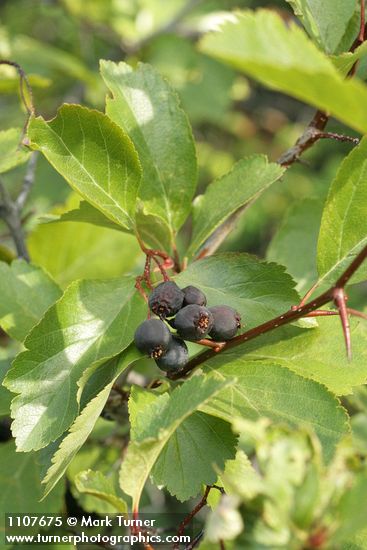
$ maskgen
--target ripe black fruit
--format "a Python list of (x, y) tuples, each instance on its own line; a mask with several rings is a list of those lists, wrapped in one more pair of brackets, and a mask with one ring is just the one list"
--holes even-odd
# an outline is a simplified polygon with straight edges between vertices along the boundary
[(166, 325), (159, 319), (148, 319), (141, 324), (137, 329), (134, 336), (134, 342), (139, 351), (146, 354), (155, 359), (157, 359), (163, 355), (168, 348), (172, 338), (171, 333)]
[(188, 349), (185, 343), (182, 339), (172, 335), (172, 339), (166, 352), (163, 356), (156, 360), (157, 365), (164, 371), (170, 371), (179, 369), (185, 366), (189, 359)]
[(183, 306), (195, 304), (201, 306), (206, 306), (207, 302), (207, 301), (206, 297), (202, 291), (195, 287), (191, 285), (188, 286), (182, 289), (182, 291), (184, 294), (184, 301)]
[(194, 305), (187, 305), (178, 312), (175, 318), (174, 324), (177, 331), (182, 338), (195, 341), (200, 339), (210, 332), (213, 324), (213, 314), (205, 307), (192, 304)]
[(212, 328), (210, 331), (210, 335), (214, 340), (218, 341), (225, 340), (223, 341), (229, 340), (234, 337), (241, 326), (241, 315), (234, 309), (225, 305), (220, 305), (209, 308), (214, 320)]
[(161, 318), (170, 317), (176, 314), (182, 306), (184, 298), (184, 295), (180, 288), (172, 281), (167, 281), (158, 285), (152, 292), (149, 297), (149, 306), (152, 312)]

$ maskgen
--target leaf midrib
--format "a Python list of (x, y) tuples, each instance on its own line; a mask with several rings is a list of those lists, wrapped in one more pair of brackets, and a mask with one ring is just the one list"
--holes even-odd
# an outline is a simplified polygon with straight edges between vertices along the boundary
[[(117, 93), (121, 95), (124, 99), (125, 103), (132, 118), (136, 123), (134, 131), (139, 134), (140, 138), (144, 145), (145, 155), (151, 160), (151, 164), (156, 174), (159, 184), (161, 188), (164, 201), (166, 216), (167, 216), (166, 220), (169, 225), (171, 232), (173, 232), (172, 217), (169, 201), (165, 185), (162, 180), (157, 165), (155, 158), (150, 154), (150, 148), (147, 142), (144, 134), (141, 130), (140, 126), (134, 112), (130, 106), (130, 103), (125, 95), (120, 91), (119, 87), (117, 87)], [(115, 94), (113, 99), (108, 98), (106, 103), (116, 103), (116, 99)], [(145, 180), (146, 175), (143, 167), (143, 179)]]

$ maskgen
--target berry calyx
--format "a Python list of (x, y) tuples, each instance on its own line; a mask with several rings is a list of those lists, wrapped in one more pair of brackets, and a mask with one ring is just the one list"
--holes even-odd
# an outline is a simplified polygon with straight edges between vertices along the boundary
[(241, 325), (241, 315), (234, 309), (225, 305), (220, 305), (209, 308), (210, 311), (213, 317), (213, 325), (209, 334), (211, 338), (217, 341), (226, 341), (232, 339), (236, 334)]
[(184, 341), (180, 338), (176, 336), (172, 336), (172, 338), (168, 348), (166, 352), (163, 356), (156, 360), (158, 367), (166, 372), (179, 369), (184, 367), (187, 363), (189, 359), (188, 349)]
[(171, 333), (166, 325), (160, 319), (149, 319), (140, 324), (135, 332), (134, 339), (135, 344), (139, 351), (155, 359), (159, 359), (167, 350), (171, 341), (172, 337)]
[(149, 307), (153, 313), (162, 318), (171, 317), (177, 313), (183, 305), (184, 295), (180, 288), (172, 281), (166, 281), (159, 284), (152, 292), (149, 297)]
[(209, 333), (213, 325), (213, 316), (209, 309), (203, 306), (192, 304), (184, 307), (178, 312), (175, 318), (174, 325), (178, 333), (182, 338), (193, 341), (202, 339), (205, 335)]
[(202, 306), (206, 306), (207, 302), (207, 300), (205, 294), (199, 289), (194, 286), (190, 285), (182, 289), (182, 291), (184, 294), (184, 300), (183, 305), (185, 306), (194, 304)]

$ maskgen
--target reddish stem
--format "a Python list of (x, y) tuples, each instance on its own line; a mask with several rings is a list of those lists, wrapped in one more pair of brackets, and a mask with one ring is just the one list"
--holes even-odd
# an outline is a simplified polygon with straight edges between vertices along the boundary
[(165, 282), (169, 281), (169, 278), (166, 271), (158, 259), (154, 256), (152, 256), (153, 261), (156, 263), (163, 277), (163, 279)]
[(365, 18), (366, 20), (365, 13), (365, 0), (361, 0), (361, 7), (360, 26), (360, 30), (358, 38), (359, 43), (361, 44), (364, 42), (365, 38), (365, 30), (366, 32), (365, 25)]
[(146, 302), (147, 304), (148, 302), (148, 297), (146, 293), (143, 288), (142, 283), (145, 279), (144, 280), (144, 276), (140, 276), (136, 277), (135, 287), (141, 295)]
[[(182, 536), (186, 527), (192, 520), (197, 513), (207, 504), (207, 500), (209, 493), (211, 489), (211, 486), (206, 486), (206, 488), (203, 496), (199, 502), (194, 508), (184, 519), (181, 523), (176, 534), (180, 537)], [(179, 546), (180, 545), (176, 544), (173, 547), (174, 550), (178, 550)]]

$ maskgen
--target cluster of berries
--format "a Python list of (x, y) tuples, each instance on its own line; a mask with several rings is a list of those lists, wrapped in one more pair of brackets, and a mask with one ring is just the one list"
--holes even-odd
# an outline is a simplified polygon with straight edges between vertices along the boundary
[[(136, 347), (143, 353), (154, 359), (159, 367), (165, 371), (171, 371), (184, 367), (189, 358), (187, 346), (184, 340), (195, 342), (209, 336), (216, 342), (229, 340), (235, 336), (241, 325), (241, 317), (233, 308), (223, 305), (206, 308), (207, 301), (206, 297), (202, 291), (191, 285), (181, 290), (173, 281), (167, 281), (158, 285), (152, 292), (149, 298), (149, 308), (158, 318), (149, 319), (145, 321), (137, 328), (134, 338)], [(177, 335), (173, 335), (164, 321), (177, 331)]]

